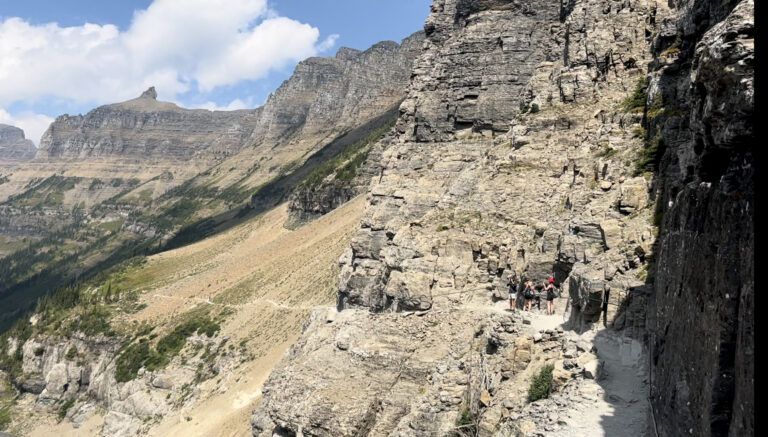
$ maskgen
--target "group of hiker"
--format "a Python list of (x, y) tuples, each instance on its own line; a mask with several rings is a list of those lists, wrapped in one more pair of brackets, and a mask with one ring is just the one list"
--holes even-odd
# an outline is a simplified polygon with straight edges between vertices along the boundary
[(542, 297), (546, 297), (546, 315), (554, 315), (554, 307), (553, 302), (557, 293), (554, 284), (554, 279), (551, 275), (541, 284), (537, 286), (532, 280), (519, 280), (515, 274), (508, 275), (508, 283), (510, 310), (514, 311), (517, 307), (517, 301), (518, 295), (524, 299), (523, 306), (523, 311), (531, 311), (533, 304), (540, 310)]

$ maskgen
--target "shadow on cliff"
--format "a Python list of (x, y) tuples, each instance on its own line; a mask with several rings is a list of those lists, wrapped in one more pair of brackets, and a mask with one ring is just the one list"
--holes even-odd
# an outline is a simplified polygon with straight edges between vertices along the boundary
[(341, 153), (349, 146), (362, 139), (397, 116), (400, 102), (381, 115), (348, 132), (341, 134), (321, 149), (312, 155), (298, 168), (290, 172), (280, 175), (261, 187), (252, 195), (249, 203), (239, 208), (227, 211), (214, 216), (203, 219), (186, 226), (180, 230), (162, 246), (158, 247), (157, 252), (178, 248), (201, 240), (234, 227), (270, 210), (288, 199), (293, 190), (314, 170), (325, 162), (335, 157)]

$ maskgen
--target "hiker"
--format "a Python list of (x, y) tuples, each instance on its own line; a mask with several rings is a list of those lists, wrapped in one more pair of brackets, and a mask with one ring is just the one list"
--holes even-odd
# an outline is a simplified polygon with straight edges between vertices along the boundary
[[(524, 298), (524, 292), (526, 285), (526, 279), (522, 276), (520, 280), (518, 283), (516, 296)], [(522, 306), (523, 311), (525, 308), (525, 303), (524, 299), (519, 299), (521, 300), (519, 301), (524, 303), (521, 305), (517, 304), (517, 299), (516, 302), (516, 308), (520, 306)]]
[(518, 286), (519, 286), (517, 276), (511, 273), (508, 278), (508, 289), (509, 297), (510, 311), (514, 311), (516, 307), (516, 294)]
[(537, 308), (537, 310), (541, 311), (541, 299), (542, 295), (543, 285), (537, 285), (535, 286), (534, 287), (534, 303)]
[(531, 311), (531, 307), (533, 296), (534, 298), (533, 291), (533, 286), (531, 281), (526, 281), (525, 286), (523, 293), (524, 301), (523, 309), (527, 311)]
[(555, 295), (554, 279), (551, 275), (547, 280), (547, 284), (545, 288), (546, 295), (547, 313), (549, 315), (554, 315), (554, 311), (553, 302)]

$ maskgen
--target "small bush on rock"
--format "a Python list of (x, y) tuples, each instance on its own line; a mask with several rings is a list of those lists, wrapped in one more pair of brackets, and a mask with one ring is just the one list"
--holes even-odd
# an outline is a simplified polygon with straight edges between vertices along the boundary
[(552, 374), (554, 366), (550, 364), (545, 366), (540, 370), (539, 374), (534, 377), (531, 383), (528, 393), (528, 402), (533, 402), (537, 400), (547, 398), (550, 392), (552, 383)]

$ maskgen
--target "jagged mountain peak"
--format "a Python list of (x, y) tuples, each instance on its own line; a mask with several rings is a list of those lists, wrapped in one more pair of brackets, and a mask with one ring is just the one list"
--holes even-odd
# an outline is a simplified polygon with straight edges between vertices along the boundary
[(0, 123), (0, 160), (17, 161), (22, 161), (31, 159), (35, 156), (36, 148), (31, 140), (26, 139), (24, 131), (17, 127), (10, 125)]
[(156, 90), (154, 86), (151, 86), (145, 91), (141, 94), (140, 98), (147, 98), (156, 100), (157, 98), (157, 94)]
[(356, 49), (343, 46), (338, 49), (335, 58), (343, 60), (349, 60), (354, 59), (359, 56), (363, 51)]

